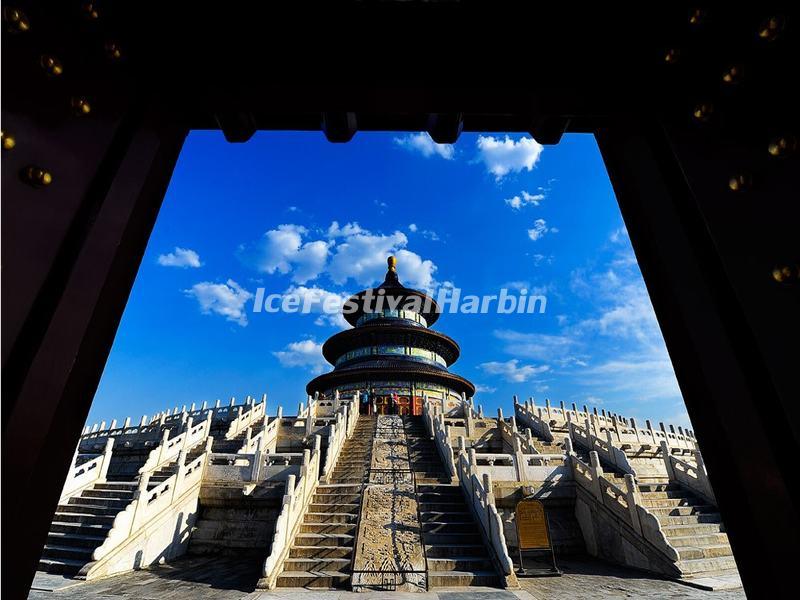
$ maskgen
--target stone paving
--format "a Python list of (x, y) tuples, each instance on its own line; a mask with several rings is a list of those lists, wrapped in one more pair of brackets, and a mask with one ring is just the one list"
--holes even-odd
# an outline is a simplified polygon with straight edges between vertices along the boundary
[(189, 557), (164, 565), (95, 582), (56, 588), (70, 582), (61, 578), (38, 578), (39, 585), (55, 591), (32, 591), (28, 600), (176, 600), (213, 599), (230, 600), (244, 598), (248, 600), (387, 600), (537, 600), (556, 598), (570, 600), (590, 598), (599, 600), (626, 598), (730, 600), (741, 600), (746, 597), (742, 589), (711, 592), (696, 589), (682, 584), (653, 578), (644, 573), (589, 559), (560, 560), (559, 564), (565, 575), (555, 578), (520, 578), (521, 590), (501, 590), (485, 588), (473, 588), (456, 591), (439, 590), (426, 593), (400, 592), (367, 592), (356, 594), (351, 592), (296, 589), (280, 589), (273, 591), (254, 591), (262, 561), (229, 557), (201, 558)]

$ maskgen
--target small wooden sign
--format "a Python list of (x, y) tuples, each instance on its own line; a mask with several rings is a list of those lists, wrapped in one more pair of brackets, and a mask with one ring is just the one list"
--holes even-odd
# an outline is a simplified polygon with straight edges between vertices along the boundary
[(549, 549), (551, 545), (544, 507), (541, 501), (532, 499), (527, 499), (519, 501), (516, 508), (516, 520), (518, 535), (518, 540), (519, 548), (524, 550), (535, 549)]
[[(533, 499), (523, 499), (517, 503), (515, 518), (518, 537), (518, 546), (520, 566), (519, 575), (540, 576), (560, 576), (561, 572), (557, 567), (552, 547), (548, 522), (544, 507), (541, 501)], [(546, 568), (526, 568), (523, 559), (523, 552), (527, 552), (531, 558), (535, 555), (545, 555), (549, 560), (550, 565)]]

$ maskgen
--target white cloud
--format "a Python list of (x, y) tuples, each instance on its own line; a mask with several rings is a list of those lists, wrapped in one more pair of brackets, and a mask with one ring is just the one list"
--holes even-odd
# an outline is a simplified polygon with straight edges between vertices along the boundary
[(419, 255), (404, 248), (408, 242), (406, 235), (396, 230), (393, 234), (387, 235), (364, 233), (348, 237), (344, 242), (338, 245), (329, 265), (329, 275), (334, 283), (343, 284), (350, 278), (363, 285), (370, 285), (383, 279), (386, 271), (386, 257), (393, 253), (398, 258), (398, 270), (401, 276), (401, 281), (407, 286), (426, 289), (432, 288), (435, 283), (433, 276), (436, 267), (432, 261), (422, 259)]
[(548, 264), (548, 265), (553, 263), (554, 255), (533, 254), (533, 260), (534, 266), (539, 266), (544, 263)]
[(515, 281), (508, 281), (501, 285), (501, 288), (512, 289), (520, 291), (524, 289), (528, 291), (531, 287), (530, 281), (524, 280), (517, 280)]
[(190, 249), (175, 247), (174, 251), (166, 254), (161, 254), (157, 259), (158, 264), (162, 266), (185, 268), (198, 268), (202, 266), (198, 253)]
[(596, 396), (590, 395), (588, 396), (587, 396), (585, 400), (587, 404), (594, 405), (598, 405), (603, 404), (603, 400)]
[(329, 365), (322, 356), (322, 343), (319, 343), (312, 339), (306, 339), (287, 344), (283, 350), (272, 353), (284, 367), (302, 367), (308, 369), (311, 373), (316, 374), (322, 373)]
[(300, 298), (300, 310), (304, 310), (303, 306), (308, 306), (308, 313), (317, 315), (314, 324), (319, 325), (329, 325), (344, 329), (350, 327), (342, 313), (344, 302), (349, 298), (350, 294), (346, 292), (339, 293), (326, 290), (320, 287), (291, 286), (284, 292), (284, 296), (294, 295)]
[(493, 334), (495, 338), (504, 342), (504, 351), (509, 354), (523, 358), (545, 361), (552, 361), (564, 364), (574, 363), (578, 359), (575, 355), (580, 348), (580, 344), (575, 338), (565, 335), (557, 335), (537, 333), (527, 333), (510, 330), (495, 330)]
[(452, 160), (456, 154), (453, 146), (449, 144), (436, 144), (427, 132), (421, 132), (416, 134), (408, 134), (402, 137), (398, 137), (394, 138), (394, 143), (401, 147), (409, 150), (418, 152), (427, 158), (436, 155), (447, 160)]
[(252, 255), (251, 260), (259, 271), (271, 274), (277, 273), (285, 274), (292, 272), (292, 281), (301, 284), (316, 278), (323, 270), (328, 257), (330, 244), (322, 240), (303, 242), (309, 232), (305, 227), (293, 224), (282, 224), (275, 229), (267, 231), (262, 238), (248, 254)]
[[(357, 222), (349, 222), (342, 226), (334, 220), (324, 234), (330, 239), (306, 241), (310, 234), (309, 230), (301, 225), (285, 224), (265, 233), (264, 237), (252, 248), (241, 247), (240, 251), (260, 272), (290, 274), (293, 282), (302, 285), (317, 279), (322, 273), (326, 273), (333, 283), (340, 285), (351, 279), (362, 285), (370, 285), (383, 280), (386, 272), (386, 258), (393, 253), (399, 260), (398, 268), (402, 282), (410, 287), (433, 289), (437, 285), (433, 275), (436, 269), (434, 263), (407, 249), (408, 238), (401, 230), (390, 234), (374, 234), (360, 226)], [(427, 230), (418, 233), (433, 240), (439, 239), (435, 233)]]
[(495, 387), (485, 385), (481, 384), (475, 384), (476, 392), (480, 393), (484, 393), (491, 394), (495, 392), (496, 392), (497, 388)]
[(416, 224), (412, 223), (408, 226), (409, 231), (413, 232), (417, 232), (418, 228)]
[(201, 282), (184, 291), (187, 296), (194, 297), (197, 301), (203, 314), (217, 314), (223, 316), (229, 321), (234, 322), (243, 327), (248, 324), (245, 305), (254, 295), (243, 288), (232, 279), (228, 279), (225, 284), (208, 282)]
[(518, 210), (527, 205), (538, 206), (540, 205), (541, 201), (545, 199), (544, 193), (532, 194), (526, 191), (522, 191), (521, 194), (505, 199), (505, 203), (514, 209)]
[(347, 237), (366, 232), (357, 222), (352, 222), (346, 223), (341, 229), (337, 221), (333, 221), (328, 229), (327, 234), (328, 238)]
[(520, 365), (518, 359), (512, 359), (505, 362), (492, 361), (480, 364), (478, 367), (488, 374), (499, 375), (510, 382), (526, 382), (538, 374), (549, 371), (550, 367), (547, 365), (536, 366), (530, 365)]
[(609, 238), (612, 243), (623, 243), (628, 240), (628, 236), (627, 231), (624, 225), (617, 229), (612, 232)]
[(539, 160), (543, 147), (532, 138), (524, 137), (516, 141), (512, 140), (507, 134), (504, 139), (480, 135), (477, 141), (478, 153), (478, 159), (485, 164), (488, 171), (493, 174), (498, 181), (511, 172), (519, 172), (523, 170), (531, 171)]
[(528, 230), (528, 236), (532, 241), (536, 241), (540, 239), (549, 232), (557, 233), (559, 229), (548, 227), (544, 219), (540, 218), (535, 220), (532, 228)]

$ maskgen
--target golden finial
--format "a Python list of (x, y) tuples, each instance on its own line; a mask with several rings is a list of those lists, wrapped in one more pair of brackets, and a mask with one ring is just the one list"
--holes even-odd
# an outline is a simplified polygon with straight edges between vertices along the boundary
[(389, 271), (396, 272), (396, 267), (397, 261), (396, 257), (392, 255), (388, 257), (387, 262)]

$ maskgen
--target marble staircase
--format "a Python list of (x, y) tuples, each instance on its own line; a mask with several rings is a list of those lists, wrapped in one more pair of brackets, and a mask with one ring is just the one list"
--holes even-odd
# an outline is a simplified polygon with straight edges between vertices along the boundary
[(638, 484), (643, 506), (656, 516), (668, 541), (677, 551), (679, 555), (678, 565), (684, 577), (690, 577), (702, 574), (706, 576), (737, 569), (721, 517), (716, 507), (674, 483), (654, 480), (650, 482)]
[(484, 545), (479, 528), (470, 511), (459, 485), (452, 484), (437, 452), (434, 442), (428, 435), (421, 417), (404, 417), (404, 424), (410, 459), (417, 481), (417, 493), (422, 529), (422, 540), (425, 547), (428, 588), (475, 586), (500, 586), (501, 580)]
[(308, 508), (277, 582), (277, 587), (338, 588), (343, 588), (349, 585), (356, 532), (364, 484), (368, 479), (372, 453), (372, 443), (377, 421), (375, 417), (361, 416), (350, 439), (346, 440), (328, 484), (319, 484)]
[(92, 552), (104, 542), (117, 514), (131, 502), (138, 485), (136, 482), (106, 482), (96, 484), (89, 489), (83, 490), (79, 495), (69, 498), (65, 504), (60, 504), (56, 510), (39, 563), (39, 571), (68, 575), (75, 575), (88, 563), (92, 561)]

